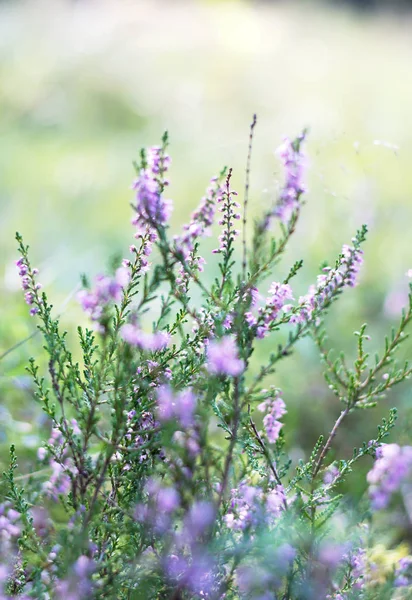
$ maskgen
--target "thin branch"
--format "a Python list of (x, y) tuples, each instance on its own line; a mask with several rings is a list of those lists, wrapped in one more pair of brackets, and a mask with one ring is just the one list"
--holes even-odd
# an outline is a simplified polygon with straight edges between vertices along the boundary
[(250, 127), (248, 151), (246, 166), (245, 193), (244, 191), (243, 218), (243, 237), (242, 241), (243, 249), (242, 276), (244, 282), (246, 278), (247, 260), (246, 228), (247, 224), (247, 212), (249, 196), (250, 178), (250, 172), (253, 141), (254, 129), (258, 120), (255, 113)]

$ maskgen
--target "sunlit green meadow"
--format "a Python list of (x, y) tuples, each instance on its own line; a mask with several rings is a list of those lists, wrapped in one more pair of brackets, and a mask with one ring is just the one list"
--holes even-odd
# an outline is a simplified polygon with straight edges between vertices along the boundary
[[(169, 130), (173, 163), (170, 192), (176, 204), (171, 226), (176, 232), (200, 199), (209, 179), (226, 164), (234, 168), (233, 185), (242, 195), (249, 123), (254, 112), (259, 116), (254, 149), (251, 200), (255, 214), (274, 201), (282, 176), (274, 151), (284, 135), (295, 136), (305, 125), (311, 129), (308, 141), (309, 166), (307, 203), (293, 243), (272, 280), (284, 278), (293, 260), (303, 257), (305, 266), (295, 281), (296, 296), (306, 291), (324, 260), (331, 262), (364, 221), (371, 229), (365, 249), (365, 266), (359, 287), (348, 292), (332, 310), (328, 321), (333, 345), (349, 350), (355, 344), (351, 333), (367, 320), (370, 324), (372, 353), (382, 342), (382, 336), (394, 323), (407, 291), (406, 271), (412, 267), (411, 235), (412, 213), (412, 16), (366, 15), (299, 2), (277, 4), (124, 1), (68, 3), (57, 1), (0, 4), (0, 299), (0, 356), (36, 330), (24, 303), (14, 265), (16, 255), (14, 232), (19, 230), (31, 247), (32, 262), (40, 269), (40, 278), (67, 328), (84, 319), (73, 296), (82, 271), (92, 276), (106, 268), (114, 254), (126, 255), (134, 233), (130, 224), (133, 171), (132, 162), (142, 146), (158, 142), (163, 131)], [(289, 412), (286, 422), (294, 427), (295, 437), (287, 441), (297, 457), (340, 411), (325, 383), (313, 344), (308, 339), (299, 346), (295, 359), (284, 363), (270, 382), (283, 388)], [(27, 457), (35, 451), (42, 418), (23, 368), (30, 355), (41, 356), (41, 339), (34, 337), (0, 359), (0, 443), (4, 448), (14, 440)], [(406, 435), (412, 419), (412, 392), (406, 384), (381, 409), (369, 414), (337, 443), (345, 454), (360, 440), (360, 427), (372, 437), (380, 416), (395, 402), (403, 412), (398, 436)], [(258, 365), (277, 340), (264, 340), (254, 358)], [(215, 260), (210, 253), (209, 281), (213, 280)], [(404, 346), (403, 355), (410, 356), (411, 346)], [(214, 246), (212, 242), (205, 245), (208, 254)]]

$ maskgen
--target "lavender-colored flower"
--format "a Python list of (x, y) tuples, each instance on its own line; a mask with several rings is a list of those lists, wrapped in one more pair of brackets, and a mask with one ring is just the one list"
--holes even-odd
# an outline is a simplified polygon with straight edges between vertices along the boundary
[(96, 277), (94, 286), (92, 290), (81, 290), (77, 296), (80, 303), (83, 309), (90, 317), (94, 321), (99, 321), (104, 313), (104, 308), (111, 302), (119, 302), (122, 296), (123, 290), (129, 282), (130, 276), (128, 269), (124, 266), (117, 269), (114, 277), (109, 277), (101, 274)]
[(45, 494), (57, 502), (59, 495), (65, 495), (71, 490), (71, 485), (72, 477), (77, 475), (78, 472), (76, 467), (75, 467), (71, 458), (67, 458), (59, 462), (53, 459), (49, 462), (52, 469), (52, 473), (48, 481), (43, 484), (43, 489)]
[(332, 464), (325, 473), (323, 478), (324, 484), (329, 485), (334, 482), (339, 475), (340, 475), (340, 471), (336, 465)]
[(144, 231), (148, 228), (155, 231), (158, 227), (164, 227), (169, 219), (172, 209), (172, 201), (164, 199), (163, 194), (163, 188), (165, 184), (164, 176), (170, 164), (170, 157), (164, 153), (162, 148), (156, 146), (147, 150), (146, 159), (147, 164), (146, 168), (141, 169), (140, 174), (132, 186), (136, 192), (136, 202), (135, 207), (136, 215), (132, 223)]
[(182, 391), (175, 393), (170, 386), (164, 385), (159, 388), (157, 395), (158, 411), (158, 417), (161, 422), (169, 421), (175, 419), (181, 423), (185, 427), (189, 427), (193, 425), (196, 405), (196, 398), (191, 389), (186, 389)]
[(193, 250), (196, 240), (208, 234), (213, 223), (216, 210), (216, 202), (221, 202), (223, 197), (223, 189), (220, 184), (217, 177), (211, 179), (211, 184), (207, 190), (205, 196), (203, 197), (199, 206), (192, 214), (190, 223), (183, 226), (183, 232), (180, 236), (175, 236), (174, 240), (176, 249), (186, 260)]
[(161, 511), (168, 513), (174, 512), (178, 508), (180, 504), (180, 498), (178, 492), (174, 488), (170, 487), (168, 488), (162, 488), (158, 490), (157, 497), (157, 508)]
[(300, 297), (298, 307), (291, 316), (289, 322), (300, 324), (308, 322), (312, 320), (314, 312), (323, 308), (335, 295), (338, 290), (346, 286), (355, 287), (359, 271), (363, 261), (362, 256), (363, 253), (356, 243), (352, 248), (344, 244), (342, 250), (341, 257), (336, 268), (325, 267), (322, 274), (318, 276), (316, 286), (311, 286), (307, 295)]
[(11, 508), (5, 504), (0, 504), (0, 541), (1, 543), (0, 548), (3, 544), (6, 545), (14, 538), (15, 539), (19, 536), (21, 531), (19, 525), (17, 524), (20, 518), (20, 513)]
[(123, 325), (120, 331), (120, 335), (126, 342), (143, 350), (154, 352), (162, 350), (166, 348), (170, 340), (170, 333), (163, 331), (159, 331), (152, 333), (145, 332), (136, 325), (131, 323)]
[(91, 580), (91, 576), (95, 570), (96, 566), (93, 560), (84, 555), (81, 555), (72, 566), (71, 572), (67, 578), (63, 580), (57, 580), (55, 585), (53, 597), (57, 600), (85, 600), (91, 597), (93, 589), (93, 585)]
[(238, 349), (234, 337), (230, 336), (226, 336), (218, 340), (211, 341), (207, 349), (207, 368), (210, 374), (236, 376), (241, 374), (245, 368), (245, 364), (243, 360), (238, 357)]
[(250, 311), (245, 314), (245, 318), (249, 325), (256, 327), (256, 334), (258, 338), (262, 338), (266, 336), (269, 331), (269, 326), (278, 316), (282, 310), (286, 310), (290, 307), (285, 301), (294, 299), (291, 287), (287, 284), (284, 284), (273, 282), (269, 290), (269, 295), (266, 300), (265, 305), (259, 309), (259, 314), (256, 319)]
[(214, 522), (215, 516), (215, 508), (210, 502), (202, 501), (196, 501), (191, 507), (185, 519), (185, 527), (186, 539), (193, 541), (200, 535)]
[(192, 251), (185, 260), (185, 266), (182, 265), (179, 267), (178, 274), (175, 281), (176, 291), (183, 295), (187, 293), (191, 277), (191, 274), (198, 274), (204, 270), (203, 266), (206, 262), (204, 258), (195, 255)]
[(267, 438), (270, 443), (275, 443), (279, 436), (280, 431), (283, 425), (278, 419), (279, 419), (287, 412), (285, 404), (281, 397), (282, 391), (272, 387), (270, 394), (262, 403), (258, 405), (258, 410), (267, 413), (263, 419), (263, 423), (265, 427)]
[(395, 579), (394, 583), (396, 587), (404, 587), (412, 585), (412, 556), (408, 556), (399, 560), (397, 567), (395, 571)]
[(38, 268), (30, 269), (26, 259), (24, 257), (20, 257), (15, 263), (19, 273), (22, 288), (25, 292), (24, 296), (27, 305), (31, 306), (30, 315), (33, 316), (39, 312), (39, 307), (40, 301), (38, 293), (42, 286), (40, 283), (36, 283), (35, 277), (38, 273)]
[(269, 525), (278, 518), (285, 506), (286, 498), (283, 486), (279, 485), (265, 493), (259, 486), (250, 486), (243, 480), (237, 488), (231, 490), (231, 498), (230, 507), (224, 518), (225, 523), (228, 528), (237, 531), (241, 531), (257, 525), (265, 523)]
[(366, 477), (369, 484), (369, 493), (374, 510), (379, 510), (386, 507), (389, 503), (392, 496), (400, 487), (404, 479), (410, 474), (412, 467), (412, 446), (404, 446), (402, 447), (397, 444), (384, 444), (377, 450), (377, 458), (373, 467)]
[(294, 212), (299, 208), (301, 195), (306, 191), (303, 183), (303, 179), (306, 161), (306, 157), (302, 150), (302, 145), (307, 133), (303, 132), (298, 138), (293, 141), (288, 138), (284, 138), (283, 144), (278, 148), (277, 152), (283, 165), (285, 173), (285, 181), (280, 193), (278, 201), (274, 209), (267, 213), (262, 224), (262, 231), (268, 230), (273, 217), (279, 218), (282, 222), (287, 223), (291, 218)]
[(354, 581), (354, 587), (357, 589), (363, 589), (365, 582), (365, 576), (367, 564), (367, 556), (366, 552), (363, 548), (359, 548), (359, 549), (349, 555), (348, 560), (351, 571), (351, 576)]
[(232, 197), (237, 196), (237, 192), (229, 189), (230, 174), (227, 179), (227, 188), (222, 195), (217, 198), (217, 202), (221, 204), (220, 211), (222, 213), (222, 217), (219, 221), (219, 225), (223, 226), (223, 233), (219, 236), (220, 246), (212, 252), (219, 253), (227, 254), (231, 252), (233, 243), (239, 232), (238, 230), (234, 228), (234, 220), (240, 219), (240, 214), (236, 211), (240, 206), (238, 202), (234, 201)]

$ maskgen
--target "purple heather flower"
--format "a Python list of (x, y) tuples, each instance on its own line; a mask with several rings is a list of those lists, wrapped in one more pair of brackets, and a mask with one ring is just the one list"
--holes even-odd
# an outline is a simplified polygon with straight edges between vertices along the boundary
[(81, 290), (77, 296), (80, 303), (83, 309), (90, 317), (94, 321), (98, 321), (102, 317), (105, 306), (112, 302), (120, 302), (123, 290), (129, 282), (130, 276), (128, 269), (124, 266), (117, 269), (114, 278), (100, 274), (96, 277), (93, 290)]
[(203, 266), (206, 262), (205, 259), (199, 256), (196, 256), (191, 252), (185, 260), (186, 270), (182, 264), (179, 268), (178, 275), (175, 281), (176, 291), (182, 294), (186, 294), (187, 293), (190, 281), (190, 273), (194, 273), (196, 274), (204, 270)]
[(304, 133), (299, 137), (297, 150), (297, 142), (292, 142), (289, 138), (285, 138), (283, 144), (278, 148), (277, 153), (281, 160), (285, 170), (285, 182), (280, 194), (278, 205), (275, 209), (274, 214), (284, 222), (288, 221), (293, 213), (299, 206), (300, 195), (305, 191), (303, 180), (304, 170), (306, 159), (301, 149), (302, 142), (306, 138)]
[(142, 169), (138, 177), (134, 183), (133, 187), (136, 192), (136, 203), (135, 205), (136, 215), (132, 222), (134, 225), (138, 226), (140, 231), (151, 230), (156, 230), (157, 227), (164, 227), (169, 219), (172, 209), (172, 202), (163, 198), (163, 188), (166, 182), (162, 179), (170, 164), (170, 157), (163, 153), (162, 149), (156, 146), (148, 149), (146, 159), (147, 163), (147, 167)]
[(120, 331), (121, 336), (127, 343), (138, 347), (143, 350), (154, 352), (162, 350), (166, 348), (170, 340), (170, 333), (163, 331), (159, 331), (152, 333), (147, 333), (140, 329), (137, 325), (131, 324), (125, 324)]
[(71, 458), (66, 458), (63, 462), (58, 462), (54, 459), (49, 462), (52, 469), (52, 473), (48, 481), (43, 484), (43, 489), (46, 495), (56, 501), (58, 500), (59, 495), (65, 495), (71, 490), (71, 476), (75, 476), (77, 473), (77, 469), (73, 464)]
[(326, 485), (328, 485), (335, 481), (336, 478), (340, 475), (340, 471), (336, 465), (331, 465), (325, 473), (324, 476), (323, 480)]
[(185, 520), (185, 528), (188, 538), (192, 540), (205, 531), (213, 522), (215, 518), (215, 508), (210, 502), (202, 501), (198, 501), (193, 504), (190, 509)]
[(262, 227), (263, 231), (267, 230), (273, 217), (279, 218), (282, 222), (287, 223), (290, 219), (292, 215), (300, 206), (300, 196), (306, 191), (303, 183), (303, 179), (306, 162), (306, 157), (302, 150), (302, 143), (305, 139), (304, 131), (294, 142), (285, 137), (283, 144), (278, 148), (277, 152), (283, 165), (285, 173), (285, 181), (280, 193), (277, 204), (271, 212), (267, 213), (263, 222)]
[(223, 226), (223, 232), (219, 237), (220, 244), (219, 248), (213, 250), (213, 253), (227, 253), (239, 233), (239, 231), (233, 227), (233, 221), (240, 219), (240, 216), (236, 209), (240, 207), (239, 203), (232, 199), (233, 196), (237, 196), (237, 192), (227, 189), (217, 198), (217, 202), (221, 204), (220, 211), (222, 213), (222, 217), (219, 221), (219, 225)]
[(160, 488), (157, 494), (157, 508), (161, 511), (166, 513), (170, 513), (175, 511), (179, 507), (180, 503), (180, 498), (178, 492), (174, 488), (168, 487), (170, 488)]
[(367, 480), (370, 485), (369, 492), (373, 509), (378, 510), (384, 508), (389, 504), (392, 494), (399, 489), (404, 479), (410, 474), (412, 467), (412, 446), (400, 446), (396, 444), (383, 444), (376, 452), (376, 460), (372, 469), (367, 476)]
[(268, 514), (272, 517), (278, 517), (283, 509), (285, 508), (286, 498), (284, 489), (282, 485), (277, 485), (274, 489), (267, 493), (266, 498), (266, 510)]
[(264, 523), (270, 524), (279, 516), (285, 505), (286, 498), (283, 486), (278, 485), (266, 493), (258, 486), (251, 486), (242, 481), (237, 488), (231, 490), (231, 498), (230, 507), (224, 518), (227, 527), (236, 531), (240, 531), (259, 524)]
[(395, 571), (395, 579), (394, 583), (396, 587), (404, 587), (412, 585), (412, 556), (408, 556), (399, 560), (397, 567)]
[(193, 425), (195, 408), (196, 408), (196, 398), (191, 389), (186, 389), (182, 391), (175, 393), (169, 385), (163, 385), (158, 390), (157, 398), (158, 406), (158, 417), (161, 422), (163, 422), (175, 419), (181, 423), (185, 427), (189, 427)]
[(1, 548), (9, 543), (12, 538), (16, 538), (20, 535), (21, 531), (19, 525), (16, 524), (20, 517), (20, 513), (8, 507), (7, 504), (0, 504), (0, 546)]
[(211, 374), (237, 376), (241, 374), (245, 368), (245, 364), (243, 360), (238, 357), (238, 349), (234, 337), (230, 336), (226, 336), (218, 340), (214, 340), (209, 343), (207, 350), (207, 369)]
[(37, 291), (41, 289), (42, 285), (35, 282), (35, 277), (38, 273), (38, 269), (35, 268), (30, 271), (29, 267), (24, 257), (20, 257), (15, 263), (19, 273), (22, 288), (25, 292), (24, 296), (26, 304), (31, 305), (30, 315), (33, 316), (39, 312), (39, 307), (32, 304), (38, 304), (39, 300), (37, 293)]
[[(292, 300), (293, 296), (292, 289), (288, 284), (284, 284), (273, 282), (269, 290), (269, 294), (267, 298), (264, 306), (259, 309), (258, 313), (258, 317), (255, 317), (251, 311), (245, 312), (245, 319), (250, 327), (256, 327), (256, 334), (258, 338), (263, 338), (268, 334), (270, 325), (277, 317), (282, 310), (284, 311), (289, 309), (290, 305), (286, 304), (286, 300)], [(256, 304), (257, 298), (256, 292), (253, 292), (252, 301), (252, 306)]]
[(192, 214), (190, 223), (183, 226), (183, 232), (180, 236), (175, 236), (174, 240), (176, 249), (181, 253), (186, 260), (194, 248), (195, 241), (199, 238), (209, 234), (211, 225), (213, 224), (216, 210), (216, 202), (221, 202), (224, 193), (222, 188), (216, 177), (211, 179), (211, 184), (207, 190), (205, 197), (203, 197), (199, 206)]
[(272, 395), (268, 396), (262, 403), (258, 405), (258, 409), (262, 412), (267, 412), (263, 420), (263, 422), (268, 440), (271, 443), (275, 443), (279, 436), (280, 431), (283, 425), (279, 420), (287, 411), (283, 399), (279, 396), (283, 393), (278, 389), (272, 388)]
[(322, 274), (317, 277), (317, 284), (310, 287), (308, 294), (299, 298), (298, 310), (294, 312), (290, 318), (289, 323), (305, 323), (311, 320), (316, 309), (321, 309), (335, 294), (338, 289), (346, 286), (355, 287), (359, 271), (363, 261), (362, 256), (363, 252), (360, 248), (344, 245), (342, 249), (342, 255), (336, 268), (325, 267)]

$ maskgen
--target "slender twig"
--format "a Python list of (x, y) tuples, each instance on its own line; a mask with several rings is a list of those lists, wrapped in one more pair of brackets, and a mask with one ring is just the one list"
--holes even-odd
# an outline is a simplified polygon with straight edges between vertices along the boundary
[(240, 394), (239, 387), (239, 379), (236, 377), (234, 381), (234, 412), (233, 425), (229, 447), (226, 454), (226, 458), (224, 466), (222, 482), (221, 485), (217, 503), (217, 507), (218, 509), (224, 497), (229, 479), (229, 473), (233, 455), (234, 448), (236, 444), (239, 425), (240, 423), (240, 407), (239, 398)]
[(325, 457), (330, 448), (331, 444), (333, 440), (336, 435), (338, 429), (344, 419), (349, 413), (350, 409), (350, 405), (348, 404), (344, 411), (342, 411), (335, 423), (332, 429), (326, 442), (323, 447), (315, 466), (312, 477), (314, 479), (318, 473), (323, 463)]
[[(276, 467), (271, 459), (269, 452), (260, 435), (251, 417), (250, 420), (250, 425), (253, 432), (256, 438), (256, 439), (260, 446), (264, 455), (267, 460), (269, 467), (276, 481), (277, 485), (282, 486), (282, 483), (277, 471)], [(284, 498), (283, 501), (285, 511), (288, 508), (286, 498)]]
[(242, 241), (243, 249), (242, 276), (244, 282), (246, 278), (247, 260), (246, 228), (247, 226), (247, 212), (249, 196), (250, 178), (250, 173), (253, 141), (254, 129), (256, 125), (257, 121), (256, 113), (255, 115), (254, 113), (252, 122), (250, 126), (248, 151), (246, 166), (245, 191), (244, 192), (243, 215), (243, 237)]
[[(11, 353), (18, 348), (23, 345), (36, 336), (41, 332), (37, 329), (25, 338), (16, 343), (1, 354), (0, 355), (0, 361), (2, 360)], [(63, 302), (60, 308), (61, 312), (57, 316), (58, 320), (62, 316), (62, 312), (66, 307), (68, 303), (72, 298), (76, 292), (80, 289), (80, 285), (76, 285), (73, 289), (68, 295)]]

